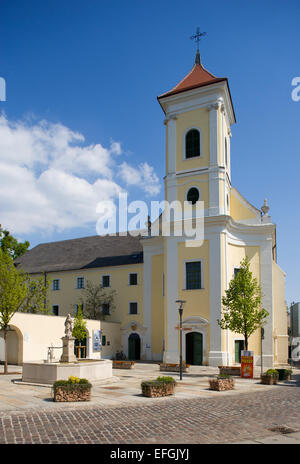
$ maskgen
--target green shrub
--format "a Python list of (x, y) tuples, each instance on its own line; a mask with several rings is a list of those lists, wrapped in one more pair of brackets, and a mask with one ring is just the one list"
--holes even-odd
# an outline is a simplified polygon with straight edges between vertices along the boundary
[(268, 369), (265, 373), (264, 375), (276, 377), (280, 376), (279, 375), (278, 371), (275, 369)]
[(228, 374), (220, 374), (216, 377), (219, 379), (228, 379), (232, 377)]
[(161, 387), (162, 386), (165, 384), (173, 383), (176, 384), (176, 382), (174, 378), (170, 376), (160, 376), (162, 377), (157, 377), (157, 379), (148, 381), (143, 381), (141, 384), (142, 387), (149, 386)]
[(167, 383), (175, 383), (175, 379), (173, 377), (169, 376), (159, 376), (161, 377), (157, 377), (156, 381)]
[(63, 387), (70, 390), (75, 387), (84, 390), (92, 387), (92, 386), (88, 380), (84, 378), (78, 379), (80, 378), (72, 376), (67, 380), (58, 380), (53, 383), (53, 387), (55, 390), (59, 387)]

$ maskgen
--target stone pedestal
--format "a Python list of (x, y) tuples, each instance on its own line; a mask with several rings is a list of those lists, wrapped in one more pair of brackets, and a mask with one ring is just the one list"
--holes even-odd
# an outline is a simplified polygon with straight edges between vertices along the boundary
[(62, 336), (63, 346), (63, 351), (62, 355), (60, 359), (60, 362), (71, 363), (73, 363), (77, 361), (77, 359), (74, 353), (74, 347), (75, 339), (74, 337), (64, 336), (63, 338)]

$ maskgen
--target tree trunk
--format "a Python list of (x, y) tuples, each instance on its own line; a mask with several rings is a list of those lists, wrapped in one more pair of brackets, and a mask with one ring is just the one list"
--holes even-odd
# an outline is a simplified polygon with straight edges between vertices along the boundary
[(244, 334), (245, 339), (244, 342), (244, 348), (247, 352), (248, 350), (248, 338), (247, 334)]
[(8, 374), (7, 356), (7, 329), (4, 329), (4, 350), (5, 354), (4, 365), (4, 374)]

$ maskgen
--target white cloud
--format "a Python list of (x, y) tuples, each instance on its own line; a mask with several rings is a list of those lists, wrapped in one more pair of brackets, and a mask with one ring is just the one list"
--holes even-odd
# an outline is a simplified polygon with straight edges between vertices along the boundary
[(139, 165), (137, 169), (129, 165), (124, 161), (120, 167), (120, 177), (123, 179), (127, 186), (137, 186), (144, 189), (144, 190), (148, 196), (152, 195), (155, 196), (160, 192), (160, 188), (159, 179), (155, 172), (153, 167), (146, 162)]
[(84, 146), (84, 136), (61, 124), (55, 124), (45, 121), (33, 124), (25, 121), (11, 122), (2, 114), (0, 121), (0, 222), (14, 233), (22, 234), (31, 232), (60, 230), (85, 226), (97, 220), (96, 208), (99, 201), (116, 200), (118, 193), (125, 190), (117, 179), (122, 179), (127, 186), (137, 185), (147, 194), (157, 195), (160, 190), (159, 180), (152, 167), (143, 162), (137, 169), (124, 162), (120, 165), (117, 161), (122, 153), (120, 142), (112, 141), (108, 149), (99, 144)]

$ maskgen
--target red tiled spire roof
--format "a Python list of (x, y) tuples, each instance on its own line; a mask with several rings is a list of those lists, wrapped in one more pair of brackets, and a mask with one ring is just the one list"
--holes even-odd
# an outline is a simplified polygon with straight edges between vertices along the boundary
[(205, 69), (201, 63), (200, 58), (199, 49), (197, 52), (194, 66), (193, 67), (187, 76), (184, 77), (174, 88), (167, 92), (159, 96), (158, 99), (169, 96), (199, 87), (218, 82), (226, 80), (226, 78), (218, 78)]

